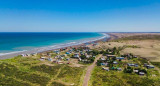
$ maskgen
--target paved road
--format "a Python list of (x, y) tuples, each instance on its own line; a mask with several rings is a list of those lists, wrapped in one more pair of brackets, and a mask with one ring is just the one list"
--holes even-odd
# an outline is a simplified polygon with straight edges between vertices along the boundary
[(90, 79), (91, 73), (93, 69), (96, 64), (97, 60), (101, 57), (101, 55), (97, 57), (93, 63), (93, 64), (88, 67), (87, 70), (85, 77), (84, 76), (83, 86), (88, 86), (88, 83)]

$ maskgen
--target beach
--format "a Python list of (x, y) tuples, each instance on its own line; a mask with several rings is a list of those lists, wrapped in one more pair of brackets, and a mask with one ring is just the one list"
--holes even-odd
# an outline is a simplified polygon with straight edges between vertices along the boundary
[(19, 55), (26, 54), (32, 54), (41, 53), (47, 51), (58, 49), (60, 49), (68, 47), (82, 45), (82, 44), (94, 42), (105, 39), (109, 39), (109, 35), (105, 33), (101, 33), (103, 36), (96, 38), (98, 37), (94, 38), (90, 38), (86, 39), (73, 42), (59, 44), (51, 46), (43, 47), (35, 48), (31, 50), (16, 51), (14, 52), (8, 53), (0, 54), (0, 59), (5, 59), (14, 57)]

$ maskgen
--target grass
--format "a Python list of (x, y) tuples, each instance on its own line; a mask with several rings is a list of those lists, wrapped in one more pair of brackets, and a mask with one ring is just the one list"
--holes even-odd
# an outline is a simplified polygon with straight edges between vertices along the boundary
[(50, 86), (66, 86), (64, 84), (57, 82), (52, 82)]
[(18, 78), (22, 80), (31, 82), (32, 83), (37, 83), (41, 86), (46, 86), (46, 85), (50, 79), (47, 77), (36, 74), (27, 73), (21, 72), (17, 72), (17, 74), (16, 78)]
[(144, 77), (140, 76), (139, 76), (135, 74), (128, 74), (121, 72), (114, 71), (110, 71), (108, 72), (101, 69), (101, 67), (95, 67), (94, 71), (93, 71), (90, 83), (90, 86), (158, 86), (160, 83), (160, 79), (153, 79), (149, 77), (143, 76)]
[(4, 77), (0, 76), (0, 86), (32, 86), (30, 84), (18, 81), (13, 78), (8, 77)]
[(72, 84), (74, 83), (76, 86), (82, 83), (79, 83), (82, 81), (80, 81), (82, 74), (83, 76), (84, 71), (82, 71), (86, 68), (84, 67), (73, 67), (65, 66), (59, 74), (57, 78), (60, 80), (62, 80), (64, 82)]
[[(51, 82), (51, 86), (65, 86), (62, 84), (72, 84), (79, 85), (83, 83), (80, 81), (82, 76), (83, 76), (84, 71), (84, 67), (71, 67), (66, 65), (62, 65), (54, 64), (54, 66), (53, 66), (42, 64), (41, 63), (38, 58), (27, 57), (23, 57), (19, 56), (17, 57), (9, 59), (1, 60), (0, 61), (0, 86), (35, 86), (46, 86), (54, 76), (56, 81), (57, 80), (59, 80), (63, 83), (56, 82), (54, 81)], [(58, 74), (59, 69), (61, 69), (61, 70)], [(55, 75), (57, 76), (56, 78)]]
[(44, 65), (40, 65), (31, 67), (31, 69), (37, 71), (46, 73), (52, 76), (52, 77), (57, 74), (58, 70), (62, 67), (60, 66), (62, 65), (50, 66), (43, 64)]
[(131, 36), (123, 38), (121, 38), (114, 41), (125, 40), (160, 40), (160, 39), (159, 35), (138, 35), (134, 36)]
[(160, 62), (151, 62), (152, 64), (160, 68)]

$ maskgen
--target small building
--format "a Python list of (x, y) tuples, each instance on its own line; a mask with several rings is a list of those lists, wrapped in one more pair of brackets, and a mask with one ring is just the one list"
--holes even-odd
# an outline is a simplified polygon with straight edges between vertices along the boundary
[(44, 61), (46, 58), (47, 57), (42, 57), (41, 56), (40, 61)]
[(101, 60), (104, 61), (106, 60), (105, 57), (102, 57)]
[(133, 66), (137, 67), (140, 65), (136, 64)]
[(75, 53), (74, 56), (75, 58), (79, 58), (80, 57), (78, 53)]
[(25, 54), (21, 54), (22, 57), (27, 57), (29, 55)]
[(116, 59), (120, 60), (124, 60), (124, 57), (116, 57)]
[(126, 64), (129, 66), (135, 66), (135, 64), (131, 63)]
[(54, 50), (55, 53), (58, 54), (61, 52), (58, 50)]
[(86, 58), (90, 58), (92, 56), (90, 55), (86, 55)]
[(118, 71), (122, 71), (122, 68), (117, 68)]
[(109, 68), (104, 67), (101, 69), (108, 71), (109, 71)]
[(47, 60), (52, 62), (54, 60), (51, 58), (47, 58), (49, 59)]
[(136, 56), (134, 56), (134, 58), (139, 58)]
[(109, 58), (112, 57), (116, 57), (116, 55), (105, 55)]
[(118, 68), (116, 67), (112, 67), (111, 70), (116, 70)]
[(69, 59), (71, 58), (66, 58), (67, 61), (71, 60)]
[(148, 64), (146, 63), (144, 63), (144, 67), (147, 67)]
[(153, 69), (155, 67), (152, 65), (147, 65), (148, 70), (149, 69)]
[(56, 63), (61, 64), (63, 64), (63, 61), (57, 60)]
[(109, 64), (107, 63), (101, 63), (101, 65), (106, 66)]
[(66, 52), (67, 55), (71, 54), (69, 53), (71, 52)]
[(139, 72), (139, 75), (145, 75), (145, 73), (143, 72)]
[(113, 64), (118, 64), (118, 62), (114, 61)]
[(133, 72), (138, 73), (139, 71), (140, 70), (137, 69), (133, 70)]

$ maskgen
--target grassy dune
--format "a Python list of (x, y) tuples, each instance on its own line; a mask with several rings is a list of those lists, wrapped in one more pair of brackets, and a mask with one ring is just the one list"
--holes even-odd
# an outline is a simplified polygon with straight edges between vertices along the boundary
[(96, 66), (98, 67), (95, 67), (94, 71), (93, 71), (90, 83), (90, 86), (158, 86), (160, 84), (160, 80), (157, 78), (142, 76), (140, 76), (136, 74), (127, 74), (122, 72), (124, 71), (119, 72), (115, 71), (110, 71), (108, 72), (104, 70), (101, 69), (103, 68)]
[(59, 65), (51, 63), (51, 65), (43, 64), (43, 62), (39, 61), (38, 58), (26, 57), (21, 57), (19, 56), (11, 59), (1, 60), (0, 63), (0, 86), (36, 86), (64, 86), (68, 85), (73, 84), (76, 86), (79, 86), (81, 83), (81, 78), (84, 72), (85, 67), (71, 67), (67, 65)]

